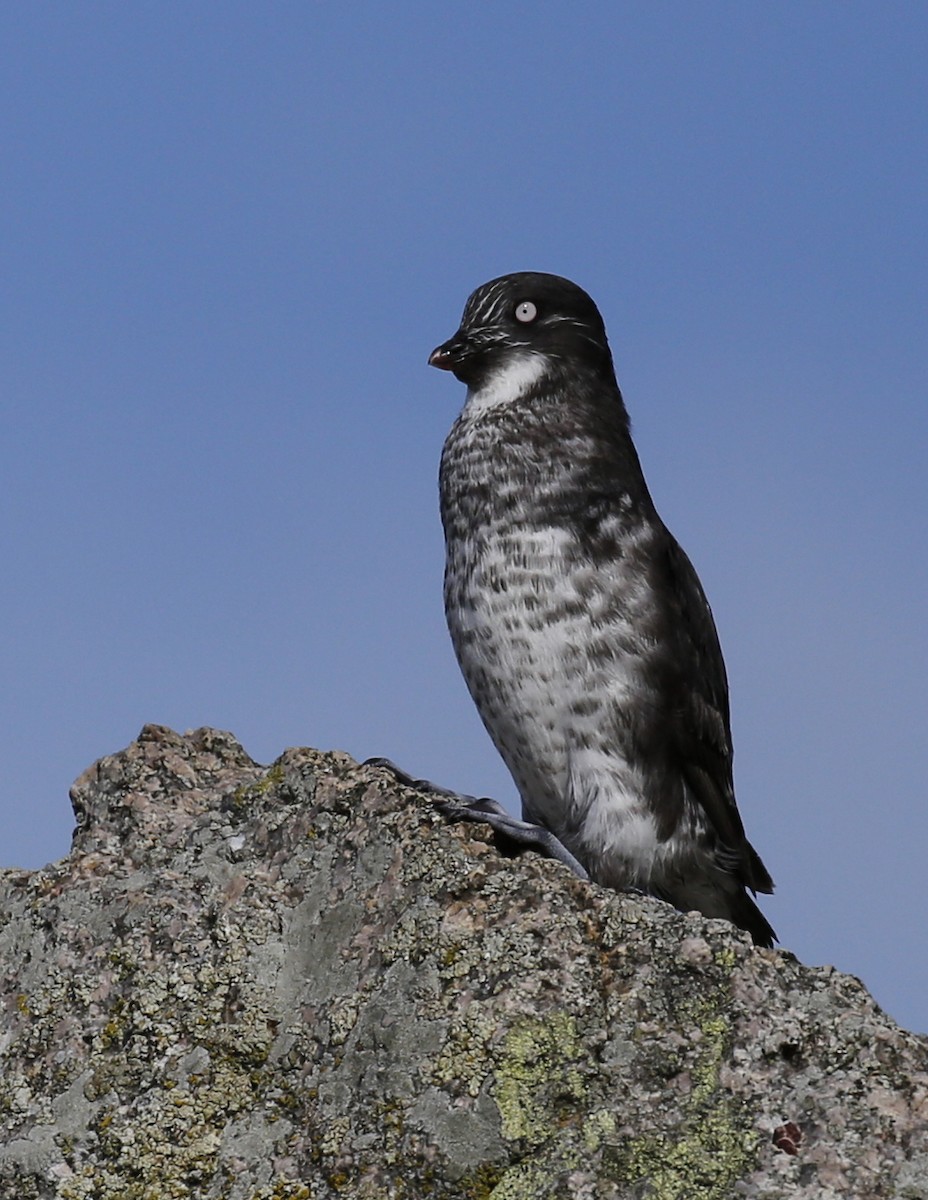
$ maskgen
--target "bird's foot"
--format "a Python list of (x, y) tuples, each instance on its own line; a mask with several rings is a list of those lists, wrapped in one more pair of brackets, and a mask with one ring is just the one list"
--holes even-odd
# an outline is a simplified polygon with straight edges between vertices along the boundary
[(544, 856), (563, 863), (581, 880), (590, 880), (587, 871), (551, 831), (541, 825), (514, 817), (495, 800), (458, 793), (426, 780), (416, 779), (386, 758), (370, 758), (363, 764), (388, 769), (401, 784), (435, 797), (436, 808), (452, 820), (462, 820), (489, 824), (504, 844), (521, 849), (533, 849)]

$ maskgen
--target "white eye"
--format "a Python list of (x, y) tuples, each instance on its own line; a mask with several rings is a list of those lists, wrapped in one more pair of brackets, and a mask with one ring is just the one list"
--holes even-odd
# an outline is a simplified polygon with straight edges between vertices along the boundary
[(537, 309), (534, 303), (530, 301), (523, 301), (517, 305), (515, 312), (515, 316), (517, 320), (523, 323), (530, 323), (537, 317)]

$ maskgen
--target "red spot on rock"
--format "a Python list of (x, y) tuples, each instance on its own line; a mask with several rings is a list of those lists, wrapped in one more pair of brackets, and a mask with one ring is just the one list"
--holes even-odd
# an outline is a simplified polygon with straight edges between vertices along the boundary
[(780, 1150), (791, 1155), (797, 1155), (802, 1138), (802, 1132), (799, 1126), (793, 1122), (787, 1122), (774, 1130), (772, 1137), (773, 1144)]

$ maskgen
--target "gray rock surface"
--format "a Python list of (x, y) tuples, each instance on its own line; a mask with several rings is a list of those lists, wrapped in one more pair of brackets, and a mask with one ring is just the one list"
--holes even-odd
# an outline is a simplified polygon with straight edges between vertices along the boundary
[(734, 927), (578, 882), (559, 865), (530, 856), (506, 860), (476, 826), (449, 826), (421, 796), (343, 755), (290, 749), (269, 770), (256, 765), (230, 735), (206, 729), (183, 736), (152, 725), (125, 752), (101, 759), (71, 791), (79, 823), (70, 857), (39, 871), (0, 873), (0, 1198), (304, 1200), (363, 1197), (519, 1200), (534, 1197), (810, 1200), (928, 1196), (928, 1043), (897, 1028), (853, 977), (802, 966), (788, 953), (755, 949)]

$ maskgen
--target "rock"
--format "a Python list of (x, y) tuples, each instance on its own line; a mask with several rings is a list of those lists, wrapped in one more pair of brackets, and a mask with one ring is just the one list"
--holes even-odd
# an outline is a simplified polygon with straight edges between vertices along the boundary
[(206, 729), (185, 735), (149, 725), (125, 752), (101, 759), (72, 790), (78, 825), (69, 857), (40, 871), (0, 874), (0, 1127), (0, 1196), (77, 1200), (313, 1200), (359, 1198), (658, 1200), (841, 1200), (928, 1196), (928, 1042), (897, 1028), (853, 977), (800, 965), (789, 953), (754, 949), (748, 936), (729, 925), (579, 882), (560, 866), (530, 855), (507, 860), (475, 825), (451, 826), (418, 794), (342, 754), (290, 749), (268, 770), (254, 763), (230, 735)]

